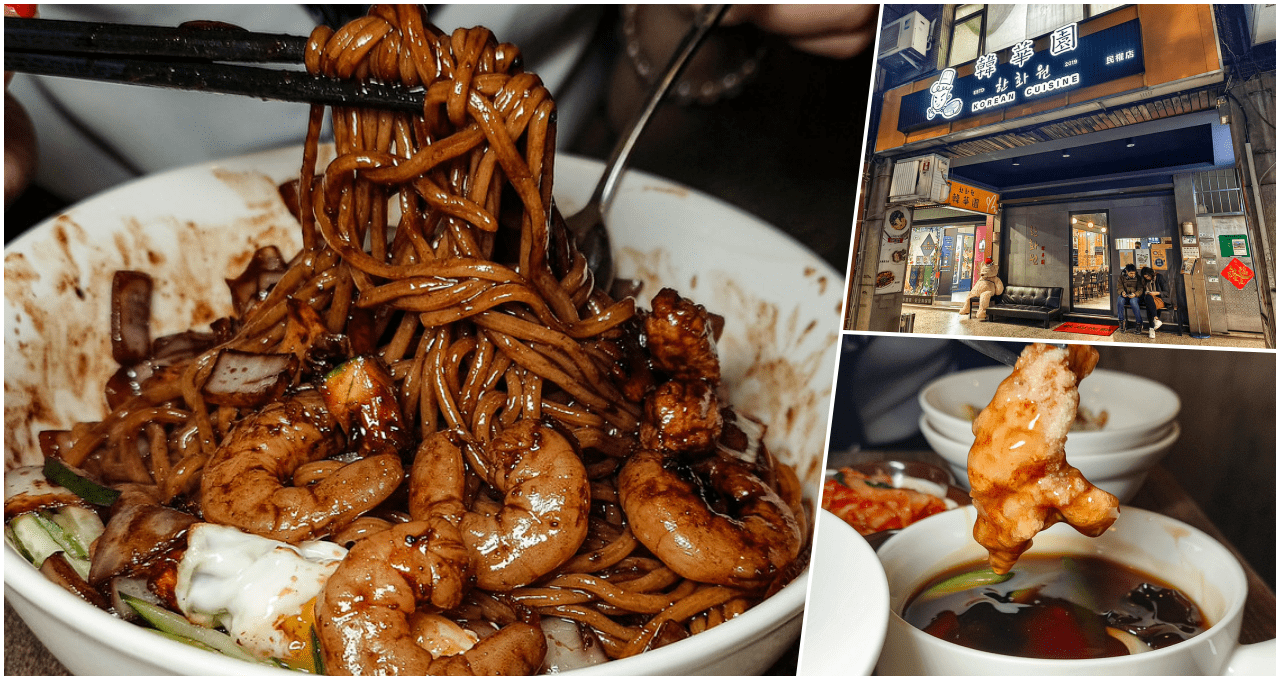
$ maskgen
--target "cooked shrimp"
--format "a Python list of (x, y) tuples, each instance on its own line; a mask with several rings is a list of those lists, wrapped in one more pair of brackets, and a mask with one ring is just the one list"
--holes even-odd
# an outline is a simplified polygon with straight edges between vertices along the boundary
[(715, 339), (718, 334), (717, 321), (704, 307), (680, 296), (673, 289), (664, 288), (651, 300), (652, 311), (645, 319), (646, 341), (654, 366), (678, 378), (687, 379), (703, 379), (714, 385), (720, 381), (720, 369)]
[(631, 457), (618, 475), (618, 489), (621, 502), (635, 536), (673, 571), (692, 580), (729, 586), (749, 586), (767, 581), (787, 566), (799, 553), (802, 538), (800, 527), (787, 503), (743, 464), (723, 456), (712, 457), (702, 465), (709, 488), (722, 498), (731, 512), (716, 512), (704, 501), (701, 491), (666, 464), (668, 459), (655, 450), (642, 450)]
[(358, 460), (339, 468), (313, 486), (297, 487), (285, 485), (299, 466), (340, 452), (342, 440), (320, 398), (311, 393), (273, 404), (238, 423), (211, 457), (201, 480), (201, 507), (206, 521), (230, 525), (261, 536), (292, 543), (327, 535), (333, 529), (358, 517), (387, 498), (403, 480), (403, 468), (397, 455), (385, 454)]
[(647, 448), (678, 452), (710, 451), (715, 446), (723, 431), (723, 420), (719, 406), (719, 401), (711, 384), (703, 380), (683, 380), (675, 379), (661, 384), (646, 397), (644, 404), (645, 419), (641, 426), (640, 437), (641, 445)]
[(1011, 375), (1000, 384), (993, 399), (974, 422), (975, 441), (968, 458), (968, 473), (978, 517), (973, 537), (990, 552), (989, 563), (996, 573), (1005, 573), (1030, 546), (1034, 535), (1056, 522), (1065, 521), (1086, 536), (1099, 536), (1118, 516), (1118, 499), (1095, 486), (1065, 460), (1065, 440), (1076, 415), (1079, 400), (1078, 383), (1095, 368), (1099, 356), (1093, 347), (1072, 345), (1068, 350), (1037, 343), (1024, 350)]
[[(539, 668), (545, 655), (545, 640), (539, 629), (526, 623), (512, 623), (459, 654), (435, 658), (419, 638), (425, 627), (416, 625), (417, 616), (451, 609), (460, 605), (471, 580), (470, 556), (456, 526), (442, 516), (400, 524), (356, 543), (327, 582), (316, 608), (317, 632), (327, 672), (357, 675), (453, 675), (530, 674)], [(457, 649), (458, 641), (451, 639), (449, 647)]]
[(463, 498), (466, 482), (466, 473), (462, 450), (462, 440), (459, 434), (449, 429), (432, 433), (418, 447), (410, 473), (408, 510), (413, 519), (424, 519), (434, 516), (442, 516), (457, 525), (466, 511)]
[(590, 507), (590, 487), (585, 468), (570, 440), (551, 426), (531, 420), (523, 420), (508, 428), (483, 447), (468, 443), (469, 457), (481, 478), (503, 497), (501, 504), (479, 500), (462, 516), (459, 525), (471, 555), (478, 586), (486, 590), (505, 591), (527, 584), (552, 571), (574, 555), (587, 536)]

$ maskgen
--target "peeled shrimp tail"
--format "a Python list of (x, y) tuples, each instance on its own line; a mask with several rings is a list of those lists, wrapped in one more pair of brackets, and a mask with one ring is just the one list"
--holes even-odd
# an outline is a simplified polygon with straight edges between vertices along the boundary
[(336, 432), (332, 420), (319, 397), (310, 394), (274, 404), (240, 422), (213, 454), (201, 479), (201, 506), (206, 521), (230, 525), (265, 537), (293, 543), (328, 534), (332, 528), (351, 521), (388, 498), (403, 480), (404, 470), (397, 456), (389, 454), (374, 456), (341, 467), (315, 485), (303, 487), (285, 486), (299, 466), (337, 453), (342, 439)]
[(618, 475), (619, 498), (636, 537), (672, 570), (690, 580), (739, 587), (759, 585), (771, 579), (792, 562), (800, 550), (802, 537), (799, 524), (788, 505), (769, 486), (736, 461), (720, 457), (706, 466), (707, 484), (732, 507), (731, 514), (716, 512), (708, 505), (695, 485), (667, 466), (667, 458), (654, 450), (642, 450), (631, 457)]
[(442, 430), (429, 435), (418, 447), (410, 473), (408, 510), (414, 519), (423, 519), (441, 515), (457, 525), (466, 511), (463, 499), (466, 483), (466, 473), (461, 446), (461, 437), (452, 431)]
[(590, 508), (590, 487), (585, 468), (569, 438), (549, 425), (530, 420), (523, 420), (506, 429), (476, 453), (487, 465), (488, 484), (503, 496), (501, 505), (477, 502), (461, 519), (459, 526), (472, 557), (478, 586), (487, 590), (504, 592), (528, 584), (554, 570), (573, 556), (587, 537)]
[(546, 656), (546, 638), (540, 628), (526, 623), (516, 622), (506, 626), (493, 635), (487, 637), (463, 654), (439, 658), (427, 671), (432, 675), (462, 675), (481, 676), (504, 675), (532, 675), (540, 669)]
[(1065, 444), (1071, 425), (1075, 420), (1079, 401), (1078, 384), (1095, 368), (1098, 358), (1096, 350), (1088, 346), (1071, 346), (1068, 350), (1037, 343), (1026, 347), (1011, 375), (1000, 384), (992, 401), (974, 421), (975, 442), (969, 453), (968, 465), (971, 493), (978, 515), (973, 537), (989, 551), (992, 570), (1004, 574), (1029, 547), (1035, 534), (1058, 521), (1065, 521), (1085, 535), (1098, 536), (1117, 518), (1117, 498), (1093, 485), (1066, 461)]
[(327, 582), (316, 609), (317, 629), (328, 673), (423, 675), (428, 674), (435, 659), (417, 641), (409, 618), (417, 610), (440, 611), (459, 606), (470, 582), (469, 556), (454, 525), (440, 517), (401, 524), (357, 542)]

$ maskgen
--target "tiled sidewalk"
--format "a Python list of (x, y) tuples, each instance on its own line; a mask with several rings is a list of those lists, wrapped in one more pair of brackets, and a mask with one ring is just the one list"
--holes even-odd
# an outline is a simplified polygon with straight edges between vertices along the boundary
[(979, 321), (957, 313), (958, 307), (903, 305), (903, 314), (915, 314), (913, 333), (961, 336), (974, 336), (1099, 343), (1106, 342), (1147, 345), (1163, 345), (1252, 349), (1265, 349), (1265, 342), (1260, 334), (1236, 333), (1229, 335), (1215, 335), (1206, 339), (1196, 339), (1185, 333), (1179, 337), (1170, 324), (1157, 331), (1154, 341), (1145, 334), (1115, 332), (1109, 336), (1101, 336), (1059, 332), (1044, 329), (1039, 322), (1028, 320)]

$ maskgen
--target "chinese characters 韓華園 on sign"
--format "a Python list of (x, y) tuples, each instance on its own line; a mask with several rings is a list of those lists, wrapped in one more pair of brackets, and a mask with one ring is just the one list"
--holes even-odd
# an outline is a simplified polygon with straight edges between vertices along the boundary
[(954, 207), (992, 215), (996, 214), (999, 203), (999, 194), (989, 190), (952, 180), (949, 186), (948, 196), (944, 203)]
[(1144, 72), (1139, 19), (1135, 19), (1080, 37), (1077, 23), (1068, 24), (1051, 33), (1043, 49), (1035, 52), (1033, 40), (1024, 40), (1000, 52), (981, 55), (976, 61), (972, 75), (958, 77), (956, 69), (946, 68), (929, 88), (904, 96), (899, 110), (898, 129), (905, 132), (988, 113), (1007, 107)]

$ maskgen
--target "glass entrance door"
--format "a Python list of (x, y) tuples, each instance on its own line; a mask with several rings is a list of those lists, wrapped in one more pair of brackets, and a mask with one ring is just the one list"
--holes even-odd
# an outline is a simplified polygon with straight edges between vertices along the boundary
[(941, 254), (942, 227), (916, 226), (912, 232), (907, 282), (904, 288), (904, 303), (932, 305), (938, 282), (938, 273)]
[(975, 242), (975, 226), (960, 226), (956, 238), (957, 247), (955, 252), (954, 281), (952, 295), (952, 301), (963, 301), (972, 287), (974, 272)]
[(1111, 316), (1112, 312), (1111, 295), (1111, 270), (1109, 258), (1108, 235), (1109, 230), (1108, 215), (1106, 211), (1071, 213), (1072, 259), (1070, 290), (1073, 311)]

